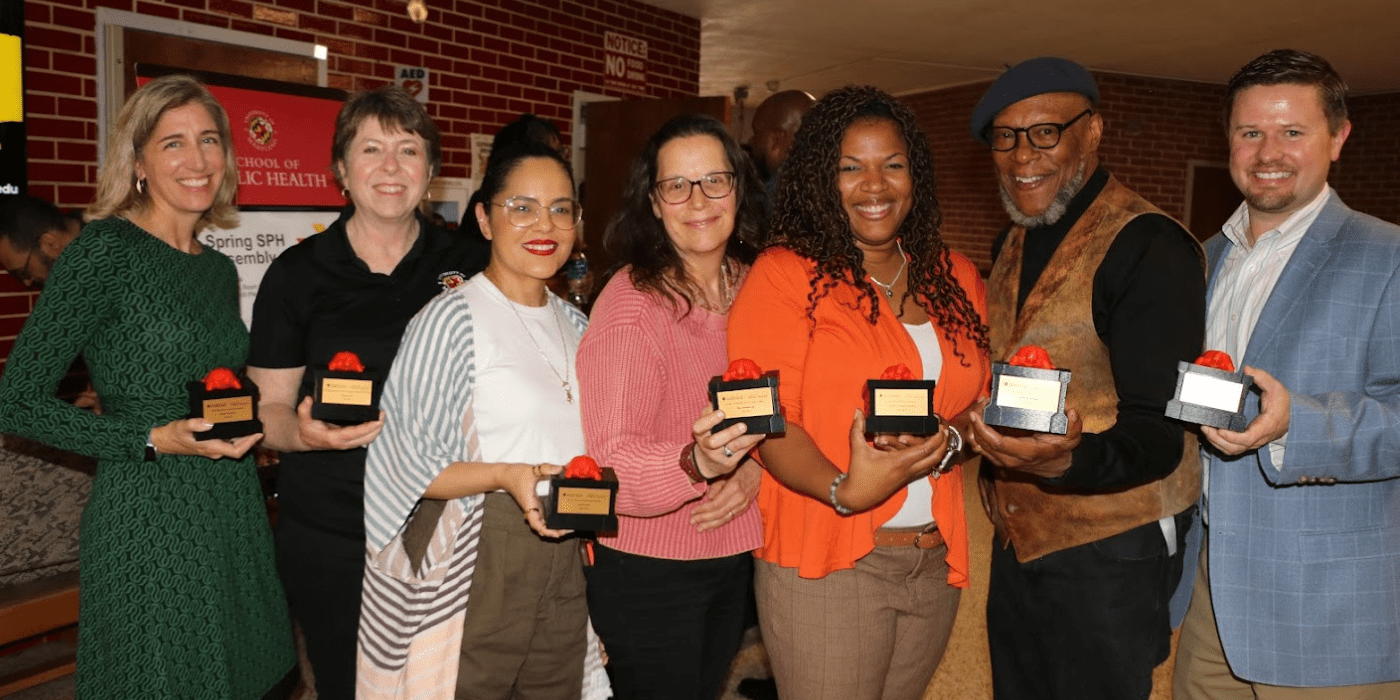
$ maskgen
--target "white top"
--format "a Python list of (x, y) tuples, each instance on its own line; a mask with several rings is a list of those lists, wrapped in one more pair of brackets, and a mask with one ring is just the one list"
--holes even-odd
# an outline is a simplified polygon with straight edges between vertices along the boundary
[[(471, 307), (476, 372), (474, 417), (483, 461), (565, 464), (585, 451), (574, 362), (581, 336), (560, 307), (564, 302), (551, 293), (544, 307), (531, 307), (511, 302), (485, 275), (476, 275), (464, 284), (461, 293)], [(573, 400), (569, 402), (560, 377), (567, 379)]]
[[(1325, 188), (1310, 202), (1293, 213), (1278, 228), (1262, 233), (1251, 247), (1248, 242), (1249, 210), (1243, 202), (1223, 227), (1222, 232), (1233, 244), (1219, 267), (1207, 311), (1206, 348), (1225, 351), (1240, 368), (1254, 328), (1282, 272), (1306, 232), (1316, 220), (1333, 191), (1330, 186)], [(1268, 445), (1273, 464), (1281, 468), (1286, 446), (1286, 434)], [(1208, 494), (1209, 476), (1207, 471), (1204, 479)]]
[[(932, 504), (933, 492), (931, 477), (916, 479), (908, 484), (906, 498), (900, 510), (888, 521), (881, 527), (903, 528), (925, 526), (933, 522)], [(923, 378), (936, 378), (940, 376), (943, 358), (932, 321), (917, 325), (903, 324), (917, 347), (923, 367)]]

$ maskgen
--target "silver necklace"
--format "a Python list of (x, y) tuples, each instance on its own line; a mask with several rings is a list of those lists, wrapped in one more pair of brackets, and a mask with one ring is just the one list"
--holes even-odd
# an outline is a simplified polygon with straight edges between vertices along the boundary
[(867, 275), (873, 283), (883, 289), (887, 298), (893, 298), (893, 287), (898, 281), (903, 274), (907, 266), (908, 260), (904, 254), (900, 240), (896, 238), (896, 242), (902, 263), (900, 268), (891, 282), (887, 284), (881, 282), (868, 272)]
[(515, 303), (507, 297), (507, 303), (531, 342), (550, 371), (560, 381), (561, 387), (565, 393), (567, 402), (572, 404), (573, 400), (571, 384), (569, 380), (571, 363), (569, 361), (568, 349), (558, 312), (553, 307), (546, 297), (546, 306), (550, 308), (551, 314), (556, 322), (564, 356), (566, 369), (562, 376), (551, 362), (540, 344), (536, 341), (531, 332), (515, 308)]
[(717, 308), (710, 305), (702, 293), (700, 306), (720, 315), (726, 314), (732, 304), (733, 290), (733, 280), (730, 266), (726, 257), (721, 263), (720, 278), (720, 306)]

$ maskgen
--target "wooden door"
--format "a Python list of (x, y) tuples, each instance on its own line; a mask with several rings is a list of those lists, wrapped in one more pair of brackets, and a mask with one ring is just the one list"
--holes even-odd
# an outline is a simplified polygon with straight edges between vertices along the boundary
[(212, 73), (265, 79), (316, 87), (319, 61), (311, 56), (300, 56), (268, 50), (127, 28), (122, 28), (122, 94), (115, 104), (120, 105), (136, 89), (137, 66), (145, 64)]
[(1204, 241), (1220, 232), (1224, 224), (1239, 206), (1243, 198), (1233, 181), (1226, 166), (1192, 163), (1191, 167), (1189, 209), (1186, 223), (1189, 229), (1198, 240)]
[(620, 207), (623, 190), (628, 179), (634, 158), (649, 137), (665, 122), (673, 116), (690, 112), (708, 114), (728, 124), (730, 105), (727, 97), (694, 97), (690, 98), (594, 102), (586, 104), (585, 121), (587, 151), (582, 182), (586, 184), (583, 197), (585, 243), (591, 269), (598, 280), (612, 267), (612, 261), (603, 246), (604, 233), (613, 216)]

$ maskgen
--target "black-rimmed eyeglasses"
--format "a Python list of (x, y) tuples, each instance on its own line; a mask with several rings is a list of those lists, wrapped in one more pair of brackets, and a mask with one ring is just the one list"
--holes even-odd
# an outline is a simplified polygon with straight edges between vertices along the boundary
[(1029, 144), (1038, 149), (1051, 149), (1057, 146), (1061, 139), (1063, 132), (1085, 117), (1093, 114), (1093, 108), (1085, 110), (1066, 123), (1041, 123), (1022, 128), (1017, 128), (994, 125), (988, 129), (987, 139), (992, 150), (1001, 152), (1012, 151), (1018, 146), (1019, 134), (1024, 133)]
[(5, 271), (26, 287), (32, 286), (33, 278), (29, 271), (34, 251), (34, 247), (31, 247), (24, 263), (16, 270), (7, 270)]
[(678, 204), (686, 202), (691, 198), (694, 186), (698, 185), (706, 198), (719, 199), (728, 195), (733, 191), (735, 180), (735, 172), (713, 172), (705, 175), (697, 180), (689, 180), (683, 177), (675, 177), (655, 182), (653, 186), (656, 193), (665, 203)]
[(547, 208), (535, 199), (528, 197), (510, 197), (502, 203), (490, 203), (504, 209), (509, 223), (518, 228), (525, 228), (535, 225), (540, 219), (541, 213), (547, 209), (550, 220), (554, 227), (564, 229), (572, 229), (581, 221), (582, 207), (577, 201), (570, 199), (561, 199), (551, 203)]

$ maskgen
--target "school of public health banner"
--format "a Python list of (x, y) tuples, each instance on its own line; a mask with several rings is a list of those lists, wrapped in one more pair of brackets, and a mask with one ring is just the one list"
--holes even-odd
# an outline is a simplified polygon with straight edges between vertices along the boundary
[[(240, 174), (239, 207), (272, 206), (299, 207), (341, 207), (344, 202), (331, 170), (331, 146), (336, 116), (342, 104), (341, 100), (219, 85), (211, 82), (207, 86), (229, 114)], [(151, 78), (138, 78), (139, 85)]]
[(260, 283), (270, 263), (287, 248), (323, 230), (338, 218), (339, 210), (307, 211), (279, 211), (273, 210), (255, 211), (241, 210), (239, 228), (227, 230), (211, 229), (197, 235), (201, 244), (217, 250), (231, 258), (238, 268), (240, 287), (240, 312), (245, 323), (251, 327), (252, 309)]
[[(196, 72), (229, 115), (239, 172), (238, 203), (241, 221), (236, 229), (203, 231), (198, 237), (200, 243), (223, 253), (234, 261), (239, 273), (241, 315), (246, 324), (251, 325), (253, 303), (267, 266), (287, 248), (323, 230), (337, 218), (344, 202), (330, 168), (335, 119), (345, 97), (344, 92), (284, 83)], [(148, 67), (155, 74), (171, 71), (165, 68)], [(138, 85), (148, 82), (152, 76), (140, 75)]]

